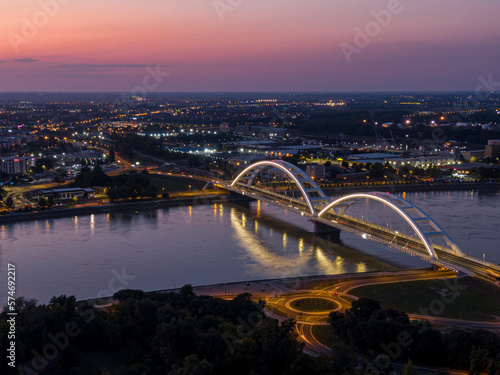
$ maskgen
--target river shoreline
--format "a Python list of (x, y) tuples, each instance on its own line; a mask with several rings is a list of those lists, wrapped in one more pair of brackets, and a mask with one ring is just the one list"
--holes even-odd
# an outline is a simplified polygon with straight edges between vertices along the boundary
[[(287, 287), (281, 288), (276, 288), (276, 283), (285, 285), (292, 284), (302, 288), (306, 285), (317, 283), (330, 283), (337, 280), (344, 280), (368, 278), (412, 273), (435, 272), (432, 268), (409, 268), (403, 269), (399, 268), (394, 270), (374, 271), (356, 273), (352, 273), (303, 276), (261, 279), (197, 285), (192, 285), (193, 290), (196, 294), (201, 295), (222, 296), (233, 297), (241, 293), (249, 292), (258, 298), (259, 294), (272, 296), (277, 293), (284, 293), (287, 289), (291, 292)], [(111, 295), (106, 297), (82, 299), (77, 302), (86, 302), (98, 305), (101, 304), (107, 304), (114, 301)], [(145, 291), (146, 294), (151, 293), (161, 293), (180, 292), (181, 287)], [(241, 289), (235, 294), (233, 289)]]
[(154, 209), (190, 205), (195, 205), (227, 202), (230, 200), (224, 195), (200, 195), (187, 198), (172, 199), (128, 202), (123, 202), (111, 204), (97, 205), (72, 208), (52, 209), (41, 211), (21, 213), (13, 213), (0, 216), (0, 224), (5, 224), (22, 221), (51, 219), (81, 215), (87, 215), (128, 211)]
[[(53, 208), (42, 211), (19, 213), (9, 213), (0, 215), (0, 224), (5, 224), (23, 221), (51, 219), (79, 215), (87, 215), (135, 210), (154, 209), (179, 206), (218, 203), (238, 200), (234, 196), (229, 199), (227, 195), (222, 195), (200, 194), (187, 198), (125, 202), (70, 208)], [(394, 193), (400, 192), (433, 191), (481, 190), (500, 190), (500, 182), (482, 182), (478, 183), (427, 184), (374, 185), (350, 186), (339, 187), (323, 188), (326, 195), (338, 195), (358, 192), (379, 191)]]

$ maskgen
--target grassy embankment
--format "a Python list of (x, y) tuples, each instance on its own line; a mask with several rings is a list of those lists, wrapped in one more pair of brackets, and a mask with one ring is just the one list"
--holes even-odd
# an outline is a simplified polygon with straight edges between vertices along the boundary
[[(500, 321), (500, 288), (487, 282), (474, 278), (466, 277), (445, 282), (441, 280), (429, 280), (367, 286), (354, 289), (349, 293), (361, 297), (366, 297), (378, 300), (383, 308), (392, 308), (415, 314), (436, 316), (448, 318), (477, 321)], [(456, 285), (457, 297), (453, 298), (454, 290), (450, 289), (448, 285)], [(439, 307), (444, 305), (444, 308)]]

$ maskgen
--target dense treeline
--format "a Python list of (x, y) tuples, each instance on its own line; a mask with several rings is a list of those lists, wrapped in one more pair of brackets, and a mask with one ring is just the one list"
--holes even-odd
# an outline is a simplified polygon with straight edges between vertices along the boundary
[[(166, 161), (174, 161), (187, 159), (190, 166), (196, 167), (202, 164), (202, 159), (200, 156), (167, 150), (163, 145), (163, 140), (148, 136), (139, 136), (130, 134), (119, 139), (117, 149), (118, 154), (125, 158), (134, 158), (134, 151), (160, 158)], [(186, 141), (194, 142), (195, 139), (207, 141), (208, 138), (215, 137), (213, 136), (201, 136), (203, 135), (189, 136), (186, 135), (180, 138), (186, 138)]]
[[(333, 346), (333, 355), (313, 357), (302, 353), (303, 345), (297, 341), (292, 319), (281, 323), (264, 317), (262, 311), (263, 303), (252, 302), (248, 293), (242, 294), (231, 300), (196, 295), (188, 284), (177, 293), (146, 293), (136, 290), (123, 290), (115, 293), (114, 298), (120, 302), (102, 310), (85, 302), (79, 303), (72, 297), (53, 297), (47, 305), (38, 305), (35, 300), (16, 299), (16, 369), (9, 367), (6, 356), (0, 357), (0, 372), (21, 374), (58, 368), (64, 373), (69, 373), (81, 365), (82, 359), (93, 362), (97, 357), (100, 370), (96, 370), (95, 374), (140, 375), (144, 374), (195, 375), (224, 374), (253, 375), (307, 375), (385, 373), (389, 371), (391, 362), (405, 362), (410, 358), (413, 362), (435, 366), (451, 366), (469, 369), (470, 375), (486, 372), (490, 375), (497, 374), (500, 349), (500, 339), (494, 334), (480, 330), (461, 331), (456, 330), (443, 334), (424, 322), (410, 323), (406, 314), (395, 310), (383, 310), (377, 302), (369, 299), (359, 299), (345, 315), (333, 311), (330, 315), (331, 323), (339, 339)], [(5, 308), (0, 316), (0, 351), (9, 353), (9, 318)], [(414, 368), (409, 365), (407, 374), (416, 373)]]
[[(74, 297), (54, 297), (48, 305), (37, 305), (35, 300), (18, 299), (16, 363), (18, 367), (15, 373), (27, 373), (29, 369), (38, 370), (60, 366), (66, 374), (79, 363), (79, 357), (90, 358), (97, 352), (101, 358), (112, 350), (114, 354), (104, 366), (115, 374), (123, 375), (160, 374), (182, 375), (193, 374), (273, 374), (325, 374), (330, 372), (320, 372), (324, 363), (301, 353), (303, 346), (295, 338), (292, 321), (287, 321), (280, 325), (275, 321), (264, 317), (261, 304), (252, 303), (249, 294), (243, 294), (230, 301), (204, 296), (196, 296), (190, 286), (184, 286), (179, 293), (149, 293), (126, 290), (118, 292), (114, 295), (120, 302), (105, 310), (99, 310), (85, 303), (77, 304)], [(0, 351), (5, 354), (9, 348), (7, 315), (5, 311), (1, 314), (0, 327)], [(2, 354), (0, 372), (6, 373), (10, 370)]]
[(127, 174), (119, 176), (113, 179), (112, 188), (107, 190), (107, 194), (110, 200), (114, 201), (118, 199), (122, 199), (142, 197), (146, 197), (157, 198), (158, 193), (158, 189), (150, 183), (148, 170), (144, 170), (140, 172), (134, 171)]
[(113, 179), (106, 174), (99, 165), (95, 165), (93, 169), (88, 168), (90, 167), (85, 166), (81, 169), (79, 173), (75, 178), (74, 185), (83, 188), (97, 186), (111, 186)]
[(346, 344), (364, 355), (373, 358), (372, 367), (379, 368), (384, 366), (387, 362), (382, 356), (391, 361), (406, 362), (409, 358), (414, 362), (434, 367), (445, 366), (462, 369), (469, 369), (469, 374), (478, 374), (488, 371), (489, 375), (500, 374), (500, 338), (493, 333), (483, 330), (455, 330), (445, 333), (432, 328), (429, 323), (424, 321), (410, 322), (406, 313), (391, 309), (382, 309), (377, 301), (366, 298), (362, 298), (352, 303), (352, 307), (343, 314), (336, 312), (330, 313), (330, 322), (337, 336)]
[(118, 199), (126, 199), (130, 198), (134, 199), (140, 197), (147, 197), (156, 198), (158, 194), (158, 189), (150, 183), (148, 170), (144, 170), (140, 172), (134, 171), (113, 178), (105, 174), (100, 166), (96, 165), (91, 171), (89, 167), (83, 167), (80, 172), (76, 177), (73, 185), (80, 187), (94, 187), (96, 186), (107, 187), (106, 192), (110, 200), (114, 201)]

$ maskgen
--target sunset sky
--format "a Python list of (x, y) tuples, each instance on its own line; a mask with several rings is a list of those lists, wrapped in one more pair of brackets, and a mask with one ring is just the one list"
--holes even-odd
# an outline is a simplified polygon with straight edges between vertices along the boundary
[[(432, 90), (475, 90), (479, 77), (492, 74), (495, 81), (500, 81), (500, 0), (401, 0), (398, 13), (391, 15), (391, 20), (356, 54), (351, 55), (352, 62), (348, 63), (340, 47), (342, 42), (354, 46), (355, 28), (364, 29), (369, 22), (375, 22), (371, 11), (379, 12), (387, 9), (391, 1), (367, 0), (132, 0), (58, 0), (22, 0), (3, 2), (0, 19), (0, 91), (130, 91), (141, 85), (151, 69), (161, 71), (163, 75), (158, 81), (147, 80), (153, 91), (397, 91)], [(44, 10), (45, 3), (53, 6)]]

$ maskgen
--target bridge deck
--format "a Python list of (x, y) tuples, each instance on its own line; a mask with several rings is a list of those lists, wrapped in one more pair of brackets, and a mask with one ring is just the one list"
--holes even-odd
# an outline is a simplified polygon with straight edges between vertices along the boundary
[[(437, 259), (430, 256), (422, 242), (413, 237), (398, 233), (385, 228), (344, 215), (335, 215), (326, 213), (324, 217), (319, 218), (311, 214), (308, 204), (302, 199), (287, 196), (274, 191), (239, 185), (233, 186), (221, 183), (220, 187), (258, 200), (262, 200), (281, 208), (286, 209), (319, 222), (356, 235), (392, 248), (436, 265), (471, 275), (476, 274), (490, 277), (490, 271), (500, 272), (500, 266), (490, 263), (486, 263), (474, 258), (455, 254), (441, 246), (433, 245)], [(312, 201), (317, 210), (323, 209), (329, 203), (323, 199)], [(434, 232), (436, 236), (442, 235), (442, 232)], [(421, 221), (429, 220), (425, 218), (416, 218)]]

